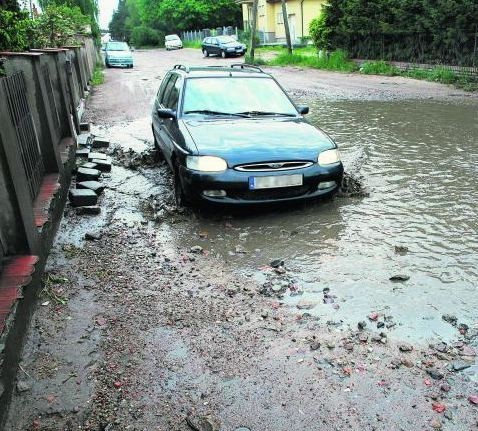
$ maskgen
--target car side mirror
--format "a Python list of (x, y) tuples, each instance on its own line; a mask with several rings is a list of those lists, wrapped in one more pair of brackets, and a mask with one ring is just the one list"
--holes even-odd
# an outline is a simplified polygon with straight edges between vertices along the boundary
[(159, 118), (168, 119), (176, 119), (177, 117), (176, 113), (174, 110), (170, 109), (161, 109), (161, 108), (157, 110), (157, 113)]
[(309, 107), (307, 106), (298, 106), (298, 110), (299, 114), (304, 115), (308, 114), (309, 112)]

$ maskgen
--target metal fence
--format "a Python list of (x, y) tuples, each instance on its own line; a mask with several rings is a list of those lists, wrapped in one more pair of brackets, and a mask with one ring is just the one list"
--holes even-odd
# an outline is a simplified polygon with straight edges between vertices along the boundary
[(45, 170), (42, 158), (38, 139), (29, 105), (27, 101), (25, 81), (23, 72), (19, 72), (15, 74), (1, 79), (7, 96), (12, 123), (15, 129), (20, 149), (21, 156), (27, 179), (29, 189), (32, 200), (37, 196)]
[(225, 27), (218, 27), (214, 29), (208, 29), (188, 31), (181, 33), (181, 39), (185, 42), (197, 42), (201, 41), (206, 37), (215, 36), (228, 35), (237, 38), (239, 37), (239, 31), (237, 27), (227, 26)]

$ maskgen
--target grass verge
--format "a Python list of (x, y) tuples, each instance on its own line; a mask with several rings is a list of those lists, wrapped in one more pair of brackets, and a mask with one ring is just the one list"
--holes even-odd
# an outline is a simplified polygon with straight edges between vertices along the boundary
[(201, 41), (183, 41), (183, 47), (186, 48), (201, 49)]
[(352, 72), (357, 70), (358, 68), (356, 64), (348, 59), (346, 54), (344, 51), (338, 50), (333, 52), (327, 56), (310, 55), (307, 51), (300, 53), (300, 51), (292, 54), (286, 53), (288, 52), (281, 53), (276, 57), (268, 62), (269, 65), (278, 66), (294, 65), (314, 68), (318, 69), (331, 70), (346, 72)]
[(100, 85), (104, 83), (104, 70), (103, 72), (104, 67), (101, 63), (97, 63), (91, 80), (92, 85), (95, 86)]

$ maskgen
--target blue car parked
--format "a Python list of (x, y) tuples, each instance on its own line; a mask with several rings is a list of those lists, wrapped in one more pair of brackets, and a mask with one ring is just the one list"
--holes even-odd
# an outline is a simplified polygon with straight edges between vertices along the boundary
[(105, 61), (106, 67), (120, 66), (123, 67), (132, 68), (134, 64), (131, 50), (126, 42), (111, 41), (107, 42), (104, 48), (105, 56)]

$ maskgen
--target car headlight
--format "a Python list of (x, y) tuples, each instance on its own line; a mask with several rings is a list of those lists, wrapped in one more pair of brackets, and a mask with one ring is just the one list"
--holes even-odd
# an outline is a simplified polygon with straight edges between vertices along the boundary
[(322, 166), (333, 164), (337, 163), (341, 161), (340, 154), (338, 149), (330, 149), (332, 150), (327, 150), (320, 153), (318, 159), (318, 164)]
[(187, 156), (186, 160), (186, 164), (187, 168), (192, 170), (204, 172), (221, 172), (227, 170), (227, 164), (225, 160), (218, 157), (210, 156)]

